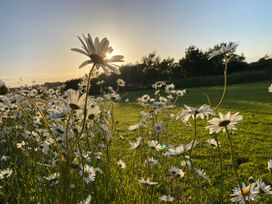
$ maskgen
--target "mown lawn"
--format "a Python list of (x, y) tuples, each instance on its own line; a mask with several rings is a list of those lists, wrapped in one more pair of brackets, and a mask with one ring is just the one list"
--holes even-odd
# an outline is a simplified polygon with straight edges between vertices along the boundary
[[(272, 158), (272, 94), (267, 92), (270, 82), (259, 82), (257, 83), (252, 83), (229, 86), (223, 103), (218, 111), (225, 113), (230, 110), (232, 113), (239, 112), (243, 115), (244, 119), (238, 126), (238, 130), (232, 134), (233, 141), (235, 149), (236, 164), (239, 170), (239, 173), (243, 182), (247, 183), (250, 176), (254, 178), (259, 178), (264, 174), (268, 173), (267, 166), (268, 160)], [(210, 183), (202, 183), (205, 189), (209, 189), (210, 196), (214, 195), (218, 195), (219, 185), (221, 181), (219, 174), (219, 159), (215, 148), (208, 148), (206, 140), (211, 137), (205, 127), (208, 123), (199, 120), (197, 130), (197, 139), (199, 143), (197, 147), (194, 151), (194, 157), (197, 166), (206, 170), (207, 174), (212, 176)], [(199, 106), (207, 102), (206, 93), (209, 97), (213, 106), (219, 101), (222, 91), (222, 87), (211, 87), (188, 89), (188, 93), (178, 103), (178, 107), (174, 110), (177, 111), (185, 104), (192, 106)], [(116, 104), (115, 114), (118, 118), (120, 135), (130, 140), (136, 136), (128, 131), (127, 128), (138, 120), (137, 112), (140, 107), (134, 102)], [(167, 128), (168, 130), (167, 134), (162, 134), (160, 139), (175, 146), (179, 144), (191, 142), (193, 135), (193, 128), (185, 126), (181, 121), (172, 120)], [(230, 202), (229, 196), (235, 186), (236, 187), (234, 178), (231, 168), (229, 145), (225, 134), (220, 133), (219, 138), (223, 152), (225, 175), (223, 179), (226, 191), (225, 198), (226, 203)], [(123, 99), (129, 98), (131, 102), (145, 93), (152, 95), (154, 91), (147, 91), (135, 92), (126, 94)], [(115, 144), (115, 148), (121, 150), (126, 154), (130, 154), (127, 150), (130, 145), (125, 142), (120, 144), (120, 141)], [(178, 165), (181, 160), (177, 159), (171, 159), (164, 164), (167, 165)], [(265, 196), (261, 202), (266, 203), (272, 203), (272, 196)], [(267, 184), (272, 184), (272, 174), (263, 178)]]

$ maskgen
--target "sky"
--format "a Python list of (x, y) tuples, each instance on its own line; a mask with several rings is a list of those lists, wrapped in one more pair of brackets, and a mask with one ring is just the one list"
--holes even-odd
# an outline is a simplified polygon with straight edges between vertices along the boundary
[(240, 43), (236, 53), (245, 55), (247, 62), (255, 61), (267, 54), (271, 56), (272, 48), (272, 10), (272, 0), (134, 0), (0, 0), (0, 79), (4, 80), (8, 86), (18, 86), (23, 84), (40, 83), (58, 81), (63, 81), (79, 77), (88, 72), (88, 67), (78, 69), (79, 65), (87, 58), (69, 49), (78, 48), (82, 46), (77, 38), (78, 35), (90, 33), (94, 37), (107, 37), (116, 53), (124, 55), (126, 63), (134, 63), (141, 60), (145, 56), (154, 51), (161, 57), (173, 57), (177, 60), (183, 57), (186, 49), (193, 44), (204, 51), (219, 43), (233, 41)]

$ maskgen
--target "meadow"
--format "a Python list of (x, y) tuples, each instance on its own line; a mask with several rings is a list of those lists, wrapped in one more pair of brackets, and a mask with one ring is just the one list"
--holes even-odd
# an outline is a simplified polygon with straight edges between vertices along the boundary
[[(0, 97), (0, 150), (1, 154), (0, 183), (0, 203), (78, 203), (82, 204), (97, 203), (161, 203), (165, 202), (178, 203), (272, 203), (272, 163), (271, 134), (272, 130), (271, 99), (272, 86), (270, 81), (265, 81), (227, 86), (227, 72), (229, 53), (238, 46), (232, 42), (211, 53), (210, 58), (219, 55), (224, 55), (224, 86), (201, 87), (189, 89), (177, 88), (171, 82), (159, 81), (153, 84), (151, 90), (123, 93), (122, 88), (127, 84), (121, 79), (116, 80), (116, 87), (104, 87), (104, 80), (96, 83), (100, 88), (100, 95), (93, 96), (90, 81), (96, 77), (93, 71), (100, 68), (109, 75), (113, 72), (119, 75), (118, 67), (111, 64), (113, 62), (121, 62), (124, 56), (118, 55), (106, 59), (106, 53), (113, 52), (107, 39), (93, 41), (90, 35), (83, 36), (83, 40), (79, 37), (84, 49), (73, 48), (72, 50), (88, 56), (89, 60), (83, 62), (79, 67), (92, 64), (89, 73), (80, 81), (78, 90), (68, 89), (61, 85), (54, 89), (39, 85), (31, 86), (10, 90)], [(0, 84), (3, 88), (5, 83), (0, 80)]]

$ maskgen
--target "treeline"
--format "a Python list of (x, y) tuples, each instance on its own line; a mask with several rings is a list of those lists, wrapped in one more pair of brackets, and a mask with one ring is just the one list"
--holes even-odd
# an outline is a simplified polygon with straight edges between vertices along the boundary
[[(217, 56), (208, 61), (209, 54), (215, 49), (219, 49), (220, 45), (217, 45), (207, 51), (203, 51), (195, 46), (190, 46), (185, 52), (185, 56), (176, 62), (173, 58), (169, 57), (164, 59), (154, 53), (152, 53), (142, 58), (141, 62), (134, 64), (126, 64), (120, 67), (121, 76), (114, 74), (107, 76), (103, 74), (93, 80), (92, 81), (92, 93), (97, 93), (100, 87), (96, 85), (96, 81), (104, 80), (106, 86), (116, 87), (116, 80), (119, 78), (123, 79), (126, 83), (125, 91), (136, 90), (150, 88), (152, 83), (160, 80), (167, 81), (184, 81), (200, 77), (222, 75), (224, 69), (223, 56)], [(262, 57), (258, 61), (251, 63), (247, 63), (243, 54), (238, 55), (233, 52), (229, 55), (228, 70), (228, 74), (243, 72), (262, 71), (266, 75), (271, 75), (272, 71), (272, 60), (267, 56)], [(77, 89), (77, 86), (81, 79), (73, 79), (65, 82), (67, 88), (72, 88)]]

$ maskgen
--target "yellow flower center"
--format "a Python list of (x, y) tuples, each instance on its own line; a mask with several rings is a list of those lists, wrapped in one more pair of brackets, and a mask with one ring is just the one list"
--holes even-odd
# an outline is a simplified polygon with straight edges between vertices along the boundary
[(226, 127), (230, 122), (230, 120), (223, 120), (225, 121), (221, 121), (219, 124), (219, 126), (224, 127)]
[(91, 60), (95, 63), (93, 64), (103, 64), (104, 62), (102, 57), (96, 54), (91, 54), (93, 55), (90, 55)]
[(240, 190), (240, 195), (243, 196), (244, 195), (245, 196), (249, 196), (250, 192), (250, 189), (248, 188), (243, 188), (241, 192)]

